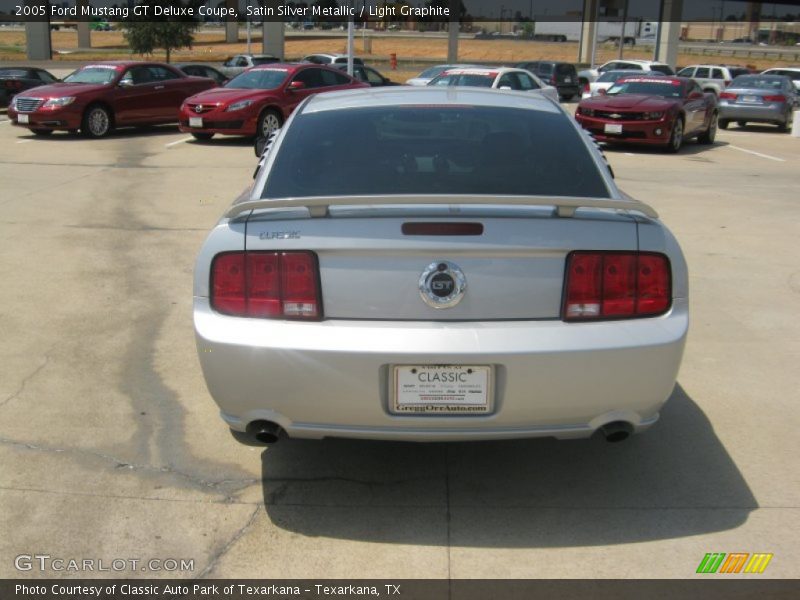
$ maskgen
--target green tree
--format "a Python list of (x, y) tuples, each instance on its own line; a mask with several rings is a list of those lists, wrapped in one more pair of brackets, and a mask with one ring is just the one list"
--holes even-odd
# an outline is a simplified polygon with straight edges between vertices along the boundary
[(191, 46), (194, 40), (194, 33), (199, 24), (195, 17), (180, 14), (180, 9), (193, 8), (196, 16), (198, 7), (204, 4), (204, 0), (143, 0), (140, 4), (150, 6), (149, 14), (154, 15), (153, 7), (157, 5), (161, 7), (175, 9), (168, 16), (157, 18), (152, 17), (130, 19), (120, 24), (125, 39), (133, 52), (142, 55), (151, 54), (157, 49), (164, 49), (166, 54), (166, 63), (170, 62), (172, 50)]

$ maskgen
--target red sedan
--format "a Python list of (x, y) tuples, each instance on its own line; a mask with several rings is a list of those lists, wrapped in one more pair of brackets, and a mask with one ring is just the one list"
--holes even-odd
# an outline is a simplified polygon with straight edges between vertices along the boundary
[(582, 127), (590, 132), (597, 141), (612, 143), (627, 143), (657, 145), (670, 152), (677, 152), (686, 138), (696, 137), (700, 143), (712, 144), (717, 130), (718, 109), (714, 94), (704, 93), (693, 79), (678, 77), (661, 77), (631, 76), (619, 80), (604, 94), (584, 99), (579, 104), (575, 117)]
[(185, 97), (216, 86), (212, 79), (188, 76), (170, 65), (158, 63), (112, 61), (89, 64), (71, 74), (60, 83), (39, 87), (16, 96), (9, 109), (8, 114), (13, 124), (29, 128), (35, 135), (48, 135), (56, 130), (79, 131), (88, 137), (99, 138), (108, 134), (116, 127), (148, 125), (176, 122), (178, 109)]
[(339, 70), (315, 64), (269, 64), (254, 67), (235, 77), (223, 87), (198, 94), (187, 99), (181, 107), (179, 125), (181, 131), (191, 133), (196, 139), (210, 139), (215, 133), (248, 136), (261, 135), (265, 137), (281, 126), (295, 108), (307, 97), (317, 93), (363, 87), (368, 89), (369, 85), (352, 78)]

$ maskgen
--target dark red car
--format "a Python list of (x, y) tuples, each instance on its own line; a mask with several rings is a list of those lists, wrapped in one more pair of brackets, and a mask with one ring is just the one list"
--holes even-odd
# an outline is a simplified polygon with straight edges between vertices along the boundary
[(188, 76), (170, 65), (158, 63), (112, 61), (93, 63), (79, 69), (59, 83), (43, 86), (15, 96), (7, 112), (13, 124), (29, 128), (36, 135), (47, 135), (56, 130), (79, 131), (89, 137), (98, 138), (107, 135), (116, 127), (169, 123), (177, 121), (178, 109), (186, 97), (216, 86), (212, 79)]
[(191, 133), (196, 139), (210, 139), (216, 133), (224, 134), (267, 137), (272, 132), (281, 126), (295, 108), (308, 96), (321, 92), (370, 87), (337, 69), (309, 63), (299, 64), (275, 63), (254, 67), (236, 76), (223, 87), (207, 91), (188, 98), (181, 107), (179, 125), (181, 131)]
[(597, 141), (612, 143), (627, 143), (657, 145), (670, 152), (677, 152), (686, 138), (696, 137), (700, 143), (712, 144), (717, 130), (718, 112), (716, 98), (713, 94), (703, 92), (693, 79), (677, 77), (628, 76), (618, 81), (604, 94), (584, 99), (579, 103), (575, 117), (582, 127), (590, 132)]

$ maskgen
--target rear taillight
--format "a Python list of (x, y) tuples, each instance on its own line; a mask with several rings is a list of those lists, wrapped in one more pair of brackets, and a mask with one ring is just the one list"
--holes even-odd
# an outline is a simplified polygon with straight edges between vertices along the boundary
[(585, 83), (582, 89), (582, 92), (585, 93), (590, 93), (590, 85), (589, 83)]
[(663, 254), (630, 252), (597, 252), (577, 251), (568, 255), (562, 317), (566, 321), (579, 321), (597, 319), (630, 318), (653, 316), (665, 313), (671, 305), (671, 274), (669, 259)]
[(556, 85), (557, 81), (557, 79), (555, 75), (551, 76), (549, 83), (554, 86)]
[(781, 95), (766, 95), (768, 96), (764, 96), (764, 100), (768, 102), (775, 102), (782, 103), (786, 102), (786, 100), (785, 96)]
[(322, 315), (318, 262), (315, 254), (307, 251), (283, 252), (254, 252), (230, 252), (217, 255), (212, 263), (210, 293), (211, 306), (219, 312), (233, 316), (267, 318), (306, 319), (319, 319)]
[(729, 92), (721, 92), (719, 96), (720, 99), (729, 99), (733, 100), (737, 98), (736, 94)]

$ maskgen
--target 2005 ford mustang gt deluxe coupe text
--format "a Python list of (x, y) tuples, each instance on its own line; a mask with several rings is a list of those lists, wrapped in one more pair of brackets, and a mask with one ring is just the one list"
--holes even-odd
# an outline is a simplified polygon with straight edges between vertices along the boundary
[(678, 244), (650, 207), (621, 194), (595, 144), (554, 101), (528, 94), (490, 90), (427, 87), (356, 90), (314, 96), (301, 104), (267, 148), (252, 187), (233, 204), (207, 238), (198, 258), (194, 284), (194, 320), (198, 352), (207, 385), (229, 427), (269, 443), (283, 432), (298, 438), (341, 437), (421, 441), (494, 439), (543, 436), (586, 437), (599, 430), (613, 441), (652, 426), (675, 384), (688, 325), (687, 269)]

